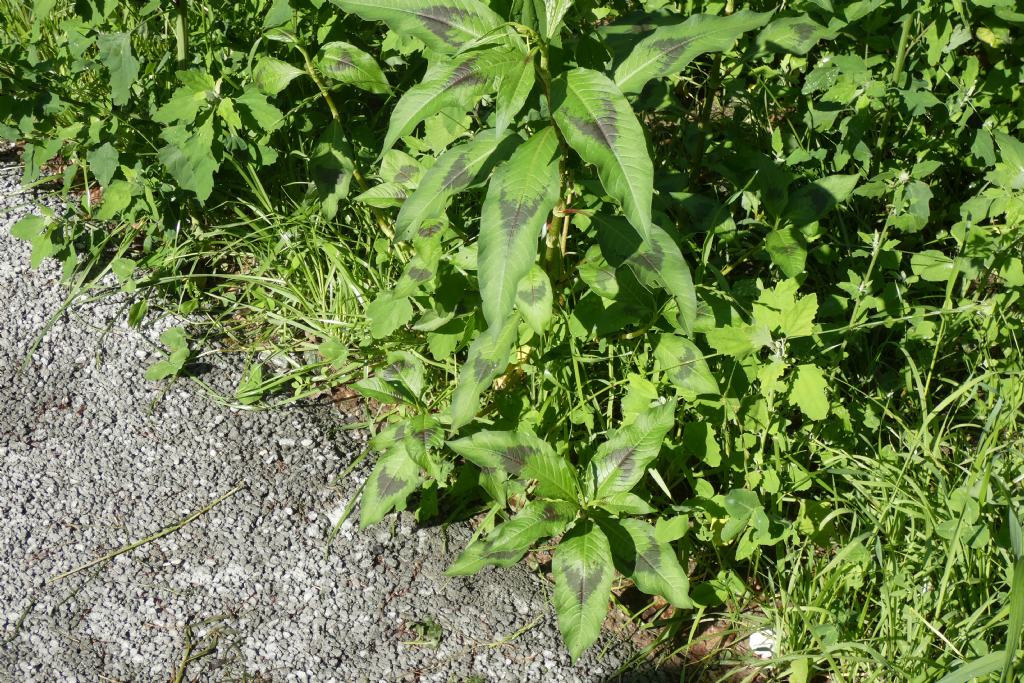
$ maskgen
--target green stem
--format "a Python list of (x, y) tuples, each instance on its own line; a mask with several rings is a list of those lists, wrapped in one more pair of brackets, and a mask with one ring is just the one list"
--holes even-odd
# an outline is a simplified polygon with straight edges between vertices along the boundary
[(188, 7), (188, 0), (175, 0), (175, 5), (176, 9), (175, 18), (176, 58), (179, 65), (183, 66), (187, 63), (188, 55), (188, 23), (187, 19)]

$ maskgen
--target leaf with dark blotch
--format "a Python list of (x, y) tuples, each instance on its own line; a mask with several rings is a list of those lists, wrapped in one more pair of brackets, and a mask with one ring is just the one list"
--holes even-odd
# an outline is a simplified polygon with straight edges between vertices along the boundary
[(541, 228), (558, 200), (559, 189), (558, 142), (554, 129), (548, 127), (536, 133), (513, 153), (509, 160), (497, 167), (489, 185), (482, 211), (478, 247), (478, 274), (484, 316), (489, 325), (497, 325), (512, 313), (519, 283), (536, 261)]
[(613, 561), (609, 541), (600, 528), (588, 520), (580, 522), (565, 536), (556, 549), (552, 563), (552, 572), (555, 584), (553, 600), (558, 618), (558, 625), (572, 658), (576, 659), (598, 638), (607, 611), (614, 571)]
[(548, 276), (540, 266), (534, 264), (524, 277), (520, 281), (516, 296), (516, 303), (519, 311), (523, 318), (536, 334), (541, 335), (548, 327), (552, 318), (553, 296), (551, 284)]
[(318, 67), (323, 74), (336, 81), (354, 86), (372, 93), (385, 94), (390, 92), (391, 88), (382, 70), (371, 55), (349, 43), (340, 40), (323, 45), (320, 52)]
[(701, 14), (691, 16), (679, 24), (658, 27), (649, 35), (637, 43), (631, 52), (615, 70), (615, 81), (623, 93), (638, 93), (652, 79), (680, 73), (694, 58), (702, 54), (728, 50), (743, 33), (764, 26), (771, 16), (771, 12), (759, 13), (743, 10), (727, 17)]
[(761, 51), (770, 51), (782, 53), (805, 54), (821, 39), (828, 37), (832, 34), (830, 30), (806, 16), (779, 18), (772, 22), (759, 33), (756, 40), (758, 47)]
[(708, 394), (719, 395), (720, 391), (716, 380), (709, 368), (700, 349), (690, 340), (680, 336), (671, 334), (663, 334), (660, 338), (655, 349), (655, 358), (674, 386), (686, 392), (696, 395)]
[(666, 435), (675, 423), (676, 402), (672, 400), (648, 409), (637, 417), (633, 423), (613, 431), (605, 442), (598, 448), (590, 465), (588, 475), (594, 499), (599, 499), (612, 494), (630, 490), (642, 479), (647, 468), (659, 454)]
[(487, 564), (503, 567), (514, 565), (539, 541), (561, 533), (576, 515), (577, 508), (573, 505), (556, 501), (531, 501), (511, 519), (497, 526), (482, 540), (477, 540), (469, 546), (445, 572), (448, 576), (473, 574)]
[(670, 544), (657, 541), (654, 527), (640, 520), (632, 518), (618, 519), (602, 519), (600, 525), (610, 542), (616, 568), (625, 576), (632, 579), (640, 590), (650, 595), (661, 596), (676, 608), (688, 608), (693, 606), (689, 596), (689, 579)]
[(396, 221), (396, 238), (400, 240), (410, 239), (424, 221), (442, 216), (450, 198), (455, 194), (486, 179), (495, 165), (507, 158), (522, 140), (518, 136), (507, 133), (496, 137), (494, 130), (483, 130), (478, 133), (474, 139), (451, 148), (443, 153), (432, 167), (426, 171), (416, 190), (404, 203)]
[(423, 476), (419, 467), (409, 456), (402, 443), (398, 442), (380, 457), (369, 477), (360, 500), (360, 526), (365, 527), (379, 521), (393, 509), (403, 509), (409, 495), (419, 487), (423, 480)]
[(477, 0), (358, 0), (331, 0), (336, 5), (348, 12), (370, 21), (383, 21), (398, 34), (413, 36), (420, 39), (430, 49), (450, 55), (469, 42), (480, 39), (504, 24), (504, 20), (484, 3)]
[(472, 420), (479, 410), (481, 393), (490, 387), (492, 381), (502, 373), (508, 365), (511, 350), (518, 336), (519, 321), (517, 316), (511, 316), (501, 325), (491, 326), (477, 337), (470, 346), (465, 364), (461, 367), (452, 400), (451, 411), (451, 429), (455, 431)]
[(534, 456), (555, 456), (554, 452), (549, 444), (535, 435), (527, 427), (514, 432), (506, 431), (482, 431), (457, 440), (448, 442), (449, 448), (482, 469), (498, 470), (512, 476), (518, 476), (526, 460)]
[(596, 166), (600, 180), (608, 194), (622, 205), (623, 213), (638, 232), (646, 239), (651, 230), (651, 204), (653, 192), (653, 169), (642, 128), (626, 99), (612, 81), (597, 71), (578, 68), (568, 72), (553, 83), (552, 108), (554, 118), (565, 139), (584, 161)]
[(471, 51), (457, 56), (439, 67), (429, 70), (423, 81), (406, 91), (396, 104), (392, 112), (382, 148), (381, 156), (390, 150), (399, 139), (413, 132), (418, 124), (438, 112), (454, 107), (468, 110), (475, 106), (480, 98), (495, 91), (499, 82), (510, 71), (520, 66), (526, 53), (525, 48), (520, 42), (509, 40), (497, 46)]

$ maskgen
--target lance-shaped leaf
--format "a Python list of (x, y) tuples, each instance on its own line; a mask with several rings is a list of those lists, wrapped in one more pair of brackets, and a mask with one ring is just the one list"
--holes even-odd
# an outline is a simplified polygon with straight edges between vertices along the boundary
[(474, 574), (487, 564), (503, 567), (514, 565), (539, 541), (561, 533), (574, 518), (578, 508), (572, 504), (555, 501), (530, 501), (513, 518), (495, 527), (485, 540), (478, 540), (467, 547), (445, 573), (450, 576)]
[(552, 563), (552, 571), (555, 583), (553, 600), (558, 618), (559, 628), (574, 661), (598, 638), (607, 612), (614, 572), (614, 568), (609, 541), (599, 527), (588, 519), (579, 523), (565, 536), (556, 549)]
[(658, 225), (653, 224), (645, 240), (620, 217), (598, 215), (592, 218), (598, 229), (598, 237), (602, 252), (610, 263), (617, 267), (624, 263), (629, 266), (640, 282), (650, 288), (662, 288), (675, 298), (680, 312), (680, 323), (685, 333), (692, 331), (697, 313), (696, 294), (689, 268), (678, 246), (669, 234)]
[(653, 166), (648, 153), (642, 128), (626, 99), (612, 81), (597, 71), (577, 67), (553, 82), (552, 105), (554, 118), (565, 139), (584, 161), (595, 166), (605, 190), (622, 205), (624, 215), (644, 239), (650, 233), (653, 186)]
[(409, 89), (397, 102), (392, 112), (381, 153), (382, 156), (391, 149), (398, 140), (412, 132), (421, 121), (445, 109), (455, 106), (465, 110), (471, 109), (481, 97), (497, 90), (499, 82), (507, 72), (521, 65), (526, 50), (519, 42), (507, 41), (500, 46), (470, 51), (455, 57), (439, 67), (429, 70), (423, 81)]
[(495, 106), (496, 112), (496, 120), (495, 125), (498, 135), (502, 133), (522, 108), (534, 87), (536, 75), (534, 64), (535, 51), (530, 51), (526, 53), (519, 53), (519, 63), (514, 63), (503, 73), (498, 84)]
[(541, 31), (547, 38), (551, 38), (557, 34), (565, 15), (572, 6), (574, 0), (543, 0), (544, 11)]
[(398, 34), (416, 37), (432, 50), (448, 54), (453, 53), (469, 42), (480, 39), (505, 23), (503, 19), (480, 0), (331, 0), (335, 5), (348, 12), (370, 21), (383, 21)]
[(508, 157), (521, 140), (518, 136), (507, 134), (498, 137), (493, 130), (483, 130), (474, 139), (451, 148), (443, 153), (432, 167), (425, 173), (416, 190), (403, 204), (396, 221), (396, 235), (399, 240), (409, 239), (426, 220), (441, 217), (451, 196), (485, 180), (495, 165)]
[(547, 274), (540, 266), (534, 264), (526, 275), (521, 279), (516, 295), (516, 303), (519, 311), (523, 318), (536, 334), (540, 335), (547, 329), (552, 318), (553, 296), (551, 284)]
[(399, 441), (380, 457), (368, 479), (360, 500), (360, 526), (365, 527), (379, 521), (393, 509), (403, 509), (409, 495), (419, 487), (423, 480), (422, 471), (409, 455), (403, 443)]
[(325, 44), (321, 49), (318, 64), (319, 70), (326, 76), (342, 83), (349, 84), (369, 92), (382, 94), (390, 92), (391, 88), (382, 70), (372, 56), (347, 42), (337, 41)]
[(732, 15), (722, 16), (700, 14), (691, 16), (679, 24), (658, 27), (649, 35), (637, 43), (631, 52), (615, 70), (615, 81), (623, 93), (638, 93), (652, 79), (680, 73), (693, 59), (702, 54), (728, 50), (743, 33), (764, 26), (771, 16), (771, 12), (759, 13), (743, 10)]
[(489, 325), (497, 325), (512, 312), (519, 283), (530, 270), (536, 259), (541, 228), (558, 200), (560, 186), (558, 156), (558, 141), (554, 128), (548, 127), (535, 134), (517, 149), (506, 162), (497, 167), (489, 184), (482, 210), (478, 248), (478, 276), (484, 316)]
[(515, 432), (493, 431), (483, 431), (449, 443), (450, 448), (481, 468), (486, 473), (498, 472), (525, 481), (535, 480), (537, 484), (534, 492), (537, 496), (565, 501), (575, 504), (578, 498), (576, 485), (571, 465), (554, 451), (549, 444), (537, 437), (531, 431), (522, 430)]
[(720, 394), (719, 387), (705, 360), (701, 351), (691, 340), (676, 335), (664, 334), (660, 339), (655, 349), (655, 358), (673, 385), (682, 390), (694, 394)]
[(485, 471), (499, 471), (508, 476), (519, 477), (527, 460), (538, 457), (556, 457), (552, 447), (527, 428), (514, 431), (481, 431), (467, 437), (448, 442), (448, 447)]
[(388, 182), (370, 188), (355, 197), (353, 201), (363, 203), (378, 208), (384, 208), (397, 207), (401, 206), (408, 196), (406, 189), (400, 184)]
[(507, 368), (512, 347), (518, 336), (518, 318), (512, 315), (503, 324), (490, 327), (478, 336), (470, 346), (465, 364), (460, 370), (456, 387), (453, 394), (451, 410), (451, 427), (453, 432), (471, 421), (479, 410), (480, 394)]
[(601, 519), (601, 527), (610, 541), (615, 565), (619, 572), (633, 580), (639, 590), (651, 595), (661, 596), (676, 608), (688, 608), (693, 606), (689, 596), (689, 579), (671, 546), (657, 539), (654, 527), (640, 520), (632, 518), (614, 519)]
[(590, 464), (589, 471), (590, 482), (593, 487), (595, 500), (631, 489), (641, 480), (648, 466), (659, 454), (665, 437), (675, 422), (676, 401), (671, 400), (647, 410), (639, 415), (634, 422), (611, 433), (607, 441), (598, 448)]

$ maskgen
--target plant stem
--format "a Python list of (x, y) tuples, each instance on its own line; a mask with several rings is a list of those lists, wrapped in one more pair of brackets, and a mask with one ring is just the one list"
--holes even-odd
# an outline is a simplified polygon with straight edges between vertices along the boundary
[(188, 24), (187, 20), (188, 6), (188, 0), (175, 0), (175, 5), (176, 9), (175, 16), (176, 58), (179, 66), (183, 66), (187, 63), (188, 55)]
[(127, 553), (153, 541), (157, 540), (179, 530), (208, 512), (218, 505), (246, 487), (245, 483), (240, 483), (207, 505), (192, 513), (186, 517), (156, 533), (122, 547), (94, 560), (47, 579), (47, 584), (52, 584), (80, 572), (110, 560), (122, 554)]

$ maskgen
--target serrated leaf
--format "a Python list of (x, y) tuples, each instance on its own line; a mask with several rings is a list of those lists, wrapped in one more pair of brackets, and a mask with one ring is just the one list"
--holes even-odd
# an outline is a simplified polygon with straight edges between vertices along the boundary
[(188, 133), (180, 127), (173, 127), (165, 130), (161, 135), (169, 144), (158, 150), (158, 157), (181, 187), (194, 192), (200, 201), (205, 201), (211, 194), (213, 187), (213, 175), (221, 164), (215, 159), (212, 148), (214, 141), (213, 116), (209, 116), (204, 123), (195, 129), (192, 133)]
[(576, 525), (563, 539), (555, 551), (552, 563), (552, 572), (555, 584), (553, 600), (558, 619), (559, 630), (574, 661), (598, 638), (608, 609), (612, 581), (614, 576), (614, 568), (609, 541), (603, 532), (592, 522), (585, 520)]
[(601, 526), (610, 543), (616, 568), (621, 573), (634, 581), (638, 589), (650, 595), (661, 596), (676, 608), (688, 608), (693, 606), (689, 596), (689, 579), (676, 554), (668, 543), (659, 541), (654, 527), (638, 519), (624, 518), (601, 520)]
[(393, 509), (404, 509), (408, 496), (418, 488), (423, 480), (422, 471), (410, 456), (404, 442), (400, 441), (385, 452), (378, 460), (367, 481), (360, 499), (360, 526), (364, 528), (379, 521)]
[(518, 317), (512, 316), (505, 321), (503, 325), (490, 327), (478, 336), (470, 346), (465, 364), (460, 369), (451, 407), (451, 427), (454, 432), (472, 420), (478, 411), (481, 393), (507, 368), (512, 347), (518, 335)]
[(252, 73), (253, 81), (260, 91), (268, 95), (275, 95), (285, 88), (293, 79), (304, 74), (303, 70), (275, 58), (269, 57), (263, 57), (257, 64)]
[(526, 322), (536, 334), (540, 335), (549, 327), (552, 318), (553, 296), (551, 284), (548, 276), (540, 266), (534, 264), (520, 281), (516, 294), (516, 304), (521, 315)]
[(366, 306), (365, 312), (370, 321), (371, 336), (375, 339), (379, 339), (389, 336), (412, 320), (414, 313), (413, 308), (407, 297), (394, 297), (390, 292), (384, 291), (377, 298)]
[(266, 96), (259, 92), (255, 87), (249, 86), (244, 90), (243, 94), (235, 99), (235, 103), (242, 107), (242, 114), (251, 117), (250, 126), (255, 123), (255, 129), (264, 133), (270, 133), (280, 128), (284, 123), (284, 114), (275, 106), (268, 101)]
[(443, 53), (454, 53), (465, 44), (482, 38), (504, 24), (504, 20), (485, 4), (477, 0), (332, 0), (333, 4), (368, 21), (382, 21), (398, 34), (418, 38), (430, 49)]
[(10, 229), (10, 234), (15, 238), (31, 242), (39, 237), (42, 233), (46, 225), (46, 221), (42, 216), (31, 214), (22, 218), (12, 225)]
[(108, 186), (118, 166), (119, 154), (117, 149), (108, 142), (97, 148), (89, 150), (87, 154), (87, 159), (91, 172), (99, 184), (104, 188)]
[(372, 93), (385, 94), (391, 92), (391, 87), (376, 60), (366, 52), (346, 42), (336, 41), (323, 45), (319, 55), (318, 68), (323, 74), (336, 81), (354, 86)]
[(651, 408), (637, 416), (631, 424), (614, 430), (598, 448), (588, 468), (588, 475), (595, 500), (620, 492), (631, 490), (643, 477), (648, 467), (659, 455), (665, 437), (675, 423), (676, 402), (671, 400)]
[(112, 101), (114, 105), (122, 105), (128, 102), (132, 85), (138, 77), (140, 62), (133, 56), (129, 34), (125, 33), (101, 34), (97, 39), (98, 59), (108, 68)]
[(209, 104), (209, 96), (215, 89), (214, 79), (207, 73), (194, 69), (176, 71), (177, 78), (183, 85), (176, 89), (169, 100), (153, 113), (152, 119), (159, 123), (170, 123), (179, 122), (192, 123), (196, 118), (199, 112)]
[(601, 73), (577, 67), (553, 82), (552, 109), (554, 118), (566, 141), (584, 161), (595, 166), (602, 184), (609, 195), (621, 204), (624, 215), (646, 241), (651, 233), (651, 205), (653, 193), (653, 168), (642, 129), (628, 102), (612, 81)]
[(475, 50), (456, 56), (436, 69), (431, 69), (421, 82), (404, 93), (393, 109), (380, 155), (389, 151), (398, 140), (412, 132), (419, 123), (443, 110), (454, 108), (466, 111), (474, 107), (481, 97), (497, 90), (499, 82), (508, 71), (521, 64), (525, 51), (521, 44), (510, 42), (501, 46)]
[(494, 528), (484, 540), (478, 540), (467, 547), (445, 573), (449, 576), (474, 574), (487, 564), (505, 568), (516, 563), (540, 540), (560, 534), (573, 519), (578, 509), (573, 505), (557, 501), (530, 501), (512, 518)]
[(696, 57), (703, 54), (728, 50), (743, 33), (764, 26), (771, 17), (771, 12), (758, 13), (744, 10), (728, 16), (720, 16), (701, 14), (691, 16), (681, 23), (668, 26), (660, 26), (647, 36), (638, 42), (630, 53), (615, 70), (615, 83), (623, 93), (639, 93), (649, 80), (679, 73)]
[(426, 220), (441, 217), (450, 198), (457, 193), (481, 182), (487, 177), (494, 166), (504, 160), (521, 141), (519, 137), (508, 133), (497, 137), (493, 130), (482, 130), (471, 140), (451, 148), (442, 154), (431, 168), (425, 173), (416, 190), (404, 203), (396, 220), (396, 238), (400, 240), (410, 239)]
[(809, 419), (817, 421), (825, 418), (829, 410), (829, 404), (827, 396), (827, 383), (823, 373), (816, 365), (808, 364), (803, 364), (797, 367), (796, 376), (793, 382), (789, 396), (790, 402), (797, 406)]
[(671, 383), (679, 389), (698, 395), (703, 394), (720, 394), (719, 387), (704, 358), (702, 351), (690, 340), (680, 336), (665, 333), (660, 338), (654, 352), (655, 357), (661, 368), (667, 375)]
[(498, 134), (504, 132), (510, 123), (523, 107), (533, 89), (536, 78), (536, 72), (534, 64), (534, 50), (521, 55), (519, 63), (513, 63), (509, 69), (502, 75), (498, 83), (495, 105), (495, 127)]
[(546, 127), (535, 134), (517, 149), (508, 160), (497, 167), (489, 184), (482, 210), (478, 243), (478, 275), (484, 318), (490, 326), (500, 324), (512, 311), (520, 281), (530, 270), (536, 260), (541, 229), (558, 200), (560, 187), (558, 141), (554, 128)]
[(767, 50), (784, 53), (791, 53), (801, 55), (805, 54), (820, 40), (829, 35), (828, 29), (806, 16), (779, 18), (772, 22), (759, 33), (756, 39), (756, 43), (761, 51)]

